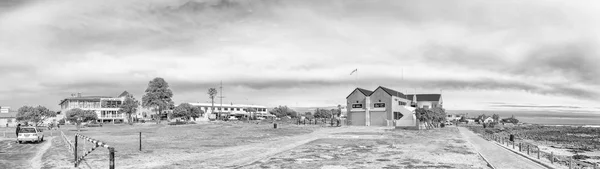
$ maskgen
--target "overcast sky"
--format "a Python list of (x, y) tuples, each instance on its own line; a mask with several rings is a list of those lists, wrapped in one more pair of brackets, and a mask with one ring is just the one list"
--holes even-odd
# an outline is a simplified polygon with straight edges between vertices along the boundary
[[(17, 108), (23, 105), (43, 105), (58, 111), (58, 102), (72, 93), (80, 92), (84, 95), (117, 95), (126, 90), (140, 98), (148, 83), (153, 77), (163, 77), (171, 85), (176, 103), (209, 101), (206, 91), (223, 80), (225, 103), (302, 106), (330, 106), (345, 103), (345, 97), (357, 86), (372, 90), (381, 85), (403, 92), (438, 93), (442, 90), (446, 109), (478, 109), (599, 111), (600, 88), (600, 59), (598, 50), (600, 37), (600, 1), (509, 0), (495, 1), (460, 0), (453, 1), (435, 0), (239, 0), (227, 5), (215, 1), (117, 0), (1, 0), (0, 8), (0, 105)], [(353, 69), (358, 69), (358, 76), (350, 75)]]

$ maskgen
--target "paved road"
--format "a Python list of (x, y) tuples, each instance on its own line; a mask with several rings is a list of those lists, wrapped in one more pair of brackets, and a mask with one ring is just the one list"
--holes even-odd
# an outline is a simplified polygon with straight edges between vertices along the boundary
[(484, 156), (492, 165), (498, 169), (535, 169), (539, 168), (544, 169), (546, 168), (532, 161), (522, 157), (507, 150), (497, 145), (482, 138), (466, 128), (462, 127), (458, 127), (461, 134), (474, 146), (476, 150)]

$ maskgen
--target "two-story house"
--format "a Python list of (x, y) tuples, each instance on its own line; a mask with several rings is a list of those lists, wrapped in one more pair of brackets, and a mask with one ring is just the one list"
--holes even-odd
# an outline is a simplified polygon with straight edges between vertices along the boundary
[(403, 93), (384, 87), (380, 86), (373, 91), (365, 90), (367, 89), (357, 88), (347, 96), (347, 106), (348, 118), (350, 122), (350, 125), (363, 126), (393, 126), (403, 127), (401, 126), (409, 127), (416, 126), (416, 118), (414, 112), (414, 108), (410, 107), (411, 101)]
[(106, 96), (82, 96), (81, 93), (74, 94), (70, 97), (63, 99), (60, 103), (61, 109), (61, 113), (66, 114), (69, 110), (77, 108), (84, 110), (90, 110), (95, 112), (98, 116), (98, 121), (103, 122), (113, 122), (111, 123), (119, 122), (123, 122), (127, 119), (123, 113), (118, 112), (120, 105), (122, 104), (129, 93), (126, 91), (120, 95), (116, 97)]

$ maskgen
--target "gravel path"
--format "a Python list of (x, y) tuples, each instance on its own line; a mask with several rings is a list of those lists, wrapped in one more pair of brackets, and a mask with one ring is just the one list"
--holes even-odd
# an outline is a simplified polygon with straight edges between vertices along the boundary
[(481, 154), (495, 167), (499, 169), (534, 169), (539, 168), (543, 169), (544, 167), (532, 161), (525, 158), (521, 157), (498, 146), (497, 145), (482, 138), (466, 128), (462, 127), (458, 127), (460, 132), (474, 147), (477, 151)]

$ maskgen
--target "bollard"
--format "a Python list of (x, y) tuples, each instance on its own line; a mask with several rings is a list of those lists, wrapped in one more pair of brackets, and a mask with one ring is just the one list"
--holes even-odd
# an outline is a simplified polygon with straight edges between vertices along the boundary
[(74, 166), (76, 167), (78, 166), (77, 163), (78, 165), (77, 160), (77, 150), (78, 142), (77, 135), (75, 135), (74, 148)]
[(512, 146), (514, 150), (515, 148), (515, 143), (516, 142), (512, 141)]
[(520, 153), (521, 151), (521, 147), (522, 149), (521, 145), (522, 147), (521, 143), (518, 144), (519, 150)]
[(527, 148), (527, 153), (529, 156), (530, 152), (530, 147), (528, 143)]
[(274, 129), (277, 129), (277, 123), (274, 123)]
[(114, 155), (114, 148), (112, 147), (107, 148), (109, 149), (109, 169), (113, 169), (115, 168)]
[(554, 160), (553, 152), (551, 152), (550, 157), (551, 164), (553, 164)]
[(142, 132), (139, 132), (139, 151), (142, 151)]

